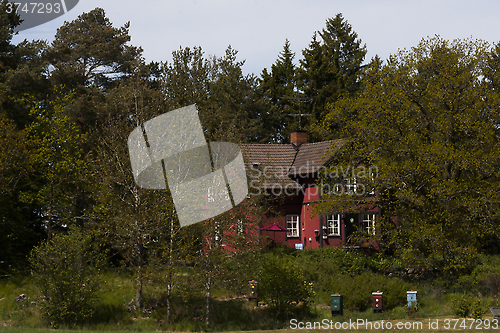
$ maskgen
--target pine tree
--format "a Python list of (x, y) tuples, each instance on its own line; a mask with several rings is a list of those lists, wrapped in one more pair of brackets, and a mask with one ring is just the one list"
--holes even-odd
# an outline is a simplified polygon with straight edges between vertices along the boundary
[(287, 39), (282, 51), (280, 52), (276, 61), (271, 67), (270, 74), (265, 68), (261, 75), (261, 79), (259, 89), (262, 95), (269, 99), (273, 107), (272, 112), (276, 129), (273, 140), (275, 142), (283, 143), (288, 141), (290, 129), (298, 129), (299, 119), (291, 118), (287, 115), (296, 111), (301, 105), (297, 100), (298, 96), (301, 96), (297, 90), (297, 84), (296, 67), (293, 61), (295, 57), (295, 53), (291, 49), (289, 40)]
[(84, 13), (72, 22), (67, 22), (57, 30), (55, 39), (47, 52), (47, 57), (54, 68), (52, 75), (55, 84), (65, 84), (67, 88), (72, 89), (82, 86), (93, 86), (103, 88), (109, 87), (112, 82), (124, 75), (130, 74), (140, 63), (141, 48), (127, 45), (130, 41), (129, 30), (130, 23), (126, 23), (122, 28), (114, 28), (106, 16), (104, 10), (100, 8), (96, 8), (88, 13)]
[(325, 116), (328, 103), (334, 103), (340, 96), (352, 94), (357, 91), (362, 71), (362, 65), (367, 51), (365, 45), (361, 46), (361, 41), (348, 22), (343, 18), (342, 14), (338, 14), (333, 18), (326, 20), (326, 27), (320, 32), (314, 34), (311, 44), (303, 52), (304, 59), (300, 61), (299, 77), (300, 81), (300, 89), (305, 96), (313, 98), (313, 102), (310, 110), (314, 115), (315, 121), (321, 121)]

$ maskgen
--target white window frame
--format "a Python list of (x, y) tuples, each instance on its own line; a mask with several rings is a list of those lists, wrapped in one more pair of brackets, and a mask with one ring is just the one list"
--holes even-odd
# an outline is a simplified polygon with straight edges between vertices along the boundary
[(220, 230), (219, 222), (215, 221), (214, 224), (214, 240), (217, 242), (222, 242), (222, 238)]
[(237, 229), (237, 234), (240, 235), (244, 234), (245, 232), (245, 227), (244, 223), (241, 219), (237, 219), (236, 227)]
[(339, 214), (330, 214), (332, 215), (327, 215), (327, 235), (330, 236), (340, 236), (341, 234), (341, 215)]
[(367, 234), (370, 235), (375, 235), (375, 226), (376, 218), (377, 214), (373, 213), (362, 213), (362, 219), (363, 227)]
[(358, 190), (358, 186), (357, 181), (355, 177), (352, 178), (344, 179), (345, 183), (346, 194), (351, 195), (355, 194)]
[(287, 237), (300, 237), (300, 219), (299, 215), (293, 214), (288, 214), (290, 215), (286, 215), (285, 222), (287, 230)]

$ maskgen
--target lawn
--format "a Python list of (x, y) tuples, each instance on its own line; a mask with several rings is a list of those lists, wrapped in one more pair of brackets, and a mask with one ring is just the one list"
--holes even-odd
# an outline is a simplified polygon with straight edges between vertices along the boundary
[[(348, 321), (350, 319), (343, 318), (344, 321), (335, 322), (335, 321), (330, 322), (331, 318), (327, 318), (313, 322), (299, 322), (292, 321), (291, 328), (286, 329), (272, 330), (244, 331), (247, 333), (270, 333), (274, 332), (281, 333), (310, 332), (340, 331), (348, 333), (363, 332), (399, 332), (403, 331), (416, 332), (434, 332), (439, 333), (450, 332), (495, 332), (500, 330), (500, 326), (492, 325), (493, 316), (488, 313), (481, 322), (470, 319), (458, 319), (451, 317), (421, 318), (417, 318), (410, 320), (380, 320), (366, 321), (361, 319)], [(94, 333), (109, 332), (111, 331), (71, 330), (60, 329), (56, 330), (36, 328), (2, 327), (0, 332), (11, 333), (71, 333), (75, 332), (88, 333)], [(163, 332), (159, 330), (138, 330), (111, 330), (115, 333), (136, 332), (152, 333)], [(244, 332), (242, 331), (228, 331), (227, 333)], [(304, 325), (302, 329), (297, 326)]]
[[(164, 331), (189, 332), (201, 331), (222, 332), (322, 332), (326, 331), (361, 332), (385, 332), (408, 331), (418, 332), (481, 331), (500, 331), (500, 327), (491, 324), (493, 317), (487, 307), (500, 305), (500, 286), (500, 257), (485, 258), (484, 263), (471, 273), (462, 275), (450, 282), (448, 278), (438, 276), (428, 280), (392, 277), (379, 273), (366, 272), (368, 265), (348, 258), (343, 261), (353, 262), (349, 269), (350, 274), (338, 272), (342, 259), (326, 257), (323, 253), (311, 253), (306, 257), (291, 257), (308, 263), (309, 279), (315, 282), (316, 294), (311, 301), (312, 307), (311, 312), (296, 312), (297, 321), (278, 319), (265, 305), (256, 307), (255, 303), (223, 286), (213, 290), (211, 304), (211, 323), (207, 328), (204, 319), (205, 298), (202, 290), (196, 290), (186, 271), (180, 271), (176, 277), (175, 292), (173, 296), (171, 324), (166, 323), (165, 284), (151, 279), (146, 279), (143, 286), (145, 299), (144, 311), (130, 310), (129, 305), (134, 297), (135, 286), (133, 276), (125, 271), (103, 271), (99, 276), (101, 284), (96, 318), (81, 327), (66, 326), (62, 325), (55, 331), (44, 327), (52, 327), (41, 315), (44, 299), (30, 276), (16, 278), (0, 279), (0, 332), (44, 333), (49, 332), (159, 332)], [(339, 291), (344, 295), (344, 317), (330, 317), (330, 294)], [(370, 300), (373, 287), (384, 291), (384, 311), (381, 315), (372, 313)], [(418, 313), (409, 314), (406, 305), (406, 290), (418, 290)], [(461, 316), (473, 316), (479, 306), (483, 318), (481, 322), (470, 319), (452, 320)], [(465, 308), (469, 311), (462, 315), (457, 311)], [(364, 306), (356, 311), (356, 306)], [(318, 267), (313, 270), (313, 263)]]

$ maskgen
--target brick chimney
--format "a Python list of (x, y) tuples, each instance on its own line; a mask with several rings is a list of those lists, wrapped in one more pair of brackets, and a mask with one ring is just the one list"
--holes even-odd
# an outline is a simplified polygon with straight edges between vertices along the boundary
[(296, 131), (291, 132), (290, 143), (296, 146), (297, 147), (304, 143), (307, 143), (307, 133), (306, 131), (298, 130)]

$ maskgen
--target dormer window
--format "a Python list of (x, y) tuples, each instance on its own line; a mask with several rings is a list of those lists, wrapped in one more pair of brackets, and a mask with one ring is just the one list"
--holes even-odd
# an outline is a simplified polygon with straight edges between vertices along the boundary
[(355, 177), (351, 178), (345, 179), (345, 186), (346, 194), (352, 195), (356, 193), (357, 193), (358, 187), (358, 185)]

